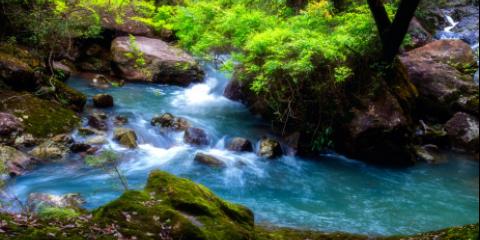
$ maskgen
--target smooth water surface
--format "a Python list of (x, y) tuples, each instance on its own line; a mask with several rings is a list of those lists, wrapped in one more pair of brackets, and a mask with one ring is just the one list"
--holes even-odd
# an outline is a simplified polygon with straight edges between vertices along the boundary
[[(205, 83), (194, 85), (188, 88), (151, 84), (128, 84), (124, 87), (105, 90), (95, 89), (89, 86), (87, 81), (73, 77), (69, 82), (71, 86), (85, 93), (90, 97), (98, 93), (108, 93), (114, 96), (116, 106), (109, 113), (111, 117), (120, 114), (129, 116), (130, 121), (128, 127), (134, 128), (140, 139), (140, 147), (135, 150), (127, 150), (110, 141), (108, 147), (120, 152), (123, 160), (121, 168), (127, 177), (131, 188), (141, 188), (145, 183), (148, 173), (154, 169), (161, 169), (206, 185), (223, 198), (246, 205), (254, 211), (257, 223), (331, 231), (342, 231), (373, 234), (409, 234), (451, 226), (478, 222), (479, 212), (479, 164), (458, 155), (449, 155), (448, 163), (436, 166), (421, 164), (409, 169), (399, 170), (380, 169), (334, 155), (323, 156), (314, 161), (287, 156), (275, 161), (260, 159), (252, 153), (239, 154), (227, 151), (224, 147), (229, 138), (237, 136), (246, 137), (254, 141), (268, 134), (269, 126), (257, 117), (251, 115), (243, 105), (231, 101), (221, 96), (228, 78), (206, 65), (207, 75)], [(46, 192), (58, 194), (78, 192), (86, 199), (86, 207), (92, 209), (113, 200), (121, 194), (121, 188), (117, 179), (101, 170), (86, 167), (79, 156), (73, 156), (65, 162), (47, 165), (18, 178), (9, 184), (9, 191), (24, 199), (32, 192)], [(182, 140), (182, 133), (163, 132), (150, 126), (152, 116), (166, 112), (189, 119), (196, 127), (205, 129), (211, 140), (210, 146), (202, 149), (185, 145)], [(229, 166), (224, 170), (213, 169), (193, 163), (195, 152), (206, 152), (222, 159)], [(77, 141), (83, 140), (80, 136), (76, 136)]]

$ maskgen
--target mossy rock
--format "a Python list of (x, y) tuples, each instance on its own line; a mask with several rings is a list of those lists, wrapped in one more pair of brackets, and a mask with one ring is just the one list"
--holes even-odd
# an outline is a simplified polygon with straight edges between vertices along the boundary
[(25, 127), (25, 132), (40, 138), (46, 137), (69, 132), (79, 125), (81, 119), (72, 110), (65, 108), (59, 103), (37, 98), (36, 96), (26, 92), (22, 92), (0, 91), (0, 111), (4, 111), (9, 112), (22, 119)]
[(116, 222), (120, 227), (122, 234), (131, 237), (135, 236), (140, 239), (152, 238), (166, 233), (176, 239), (252, 239), (254, 235), (254, 222), (252, 212), (245, 207), (223, 201), (204, 186), (196, 184), (190, 180), (179, 178), (167, 173), (159, 171), (155, 171), (150, 174), (146, 187), (143, 191), (129, 191), (125, 193), (118, 199), (100, 208), (94, 212), (94, 220), (105, 223)]

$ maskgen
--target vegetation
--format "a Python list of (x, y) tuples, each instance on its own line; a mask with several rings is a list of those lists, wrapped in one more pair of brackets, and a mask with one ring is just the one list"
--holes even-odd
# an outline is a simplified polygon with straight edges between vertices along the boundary
[(127, 180), (119, 168), (120, 161), (119, 157), (115, 151), (111, 150), (105, 150), (100, 153), (100, 154), (96, 156), (92, 155), (85, 157), (85, 160), (86, 164), (92, 167), (99, 167), (103, 169), (107, 172), (111, 173), (118, 178), (124, 190), (127, 191), (128, 189), (128, 184)]

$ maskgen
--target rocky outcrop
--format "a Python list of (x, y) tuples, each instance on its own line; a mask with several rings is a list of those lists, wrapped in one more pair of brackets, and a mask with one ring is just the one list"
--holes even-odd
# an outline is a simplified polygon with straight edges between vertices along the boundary
[(409, 128), (411, 124), (403, 109), (395, 97), (387, 91), (373, 99), (364, 99), (362, 103), (350, 110), (352, 117), (344, 128), (345, 134), (337, 139), (337, 145), (341, 146), (341, 150), (356, 159), (361, 159), (375, 164), (393, 166), (405, 166), (411, 165), (416, 161), (411, 148), (412, 138), (412, 132)]
[(184, 138), (184, 142), (192, 145), (201, 146), (208, 145), (209, 143), (208, 137), (204, 130), (203, 130), (199, 128), (190, 127), (185, 131)]
[(121, 77), (131, 81), (139, 81), (161, 83), (181, 85), (185, 86), (193, 82), (198, 82), (202, 80), (203, 76), (203, 72), (197, 62), (189, 55), (181, 50), (171, 46), (161, 40), (157, 39), (142, 37), (131, 38), (127, 37), (117, 37), (112, 43), (111, 49), (114, 61), (118, 70), (118, 73)]
[(269, 138), (264, 138), (260, 140), (259, 145), (258, 155), (265, 158), (272, 159), (279, 157), (283, 154), (283, 151), (279, 142), (273, 139)]
[(195, 156), (194, 161), (200, 164), (201, 164), (215, 168), (222, 168), (226, 167), (226, 164), (221, 160), (211, 155), (206, 154), (202, 153), (197, 153)]
[(479, 152), (479, 123), (478, 119), (474, 116), (461, 112), (454, 114), (454, 116), (445, 124), (445, 128), (450, 139), (453, 145), (457, 148), (465, 150), (471, 152)]
[(31, 164), (35, 163), (35, 160), (27, 155), (12, 147), (6, 146), (0, 146), (0, 174), (8, 174), (14, 176), (20, 175), (27, 171)]
[(473, 73), (476, 69), (476, 61), (473, 52), (468, 44), (458, 40), (439, 40), (431, 43), (411, 51), (401, 56), (401, 60), (407, 68), (410, 79), (417, 88), (419, 92), (419, 108), (418, 112), (445, 120), (458, 111), (462, 111), (478, 115), (478, 101), (479, 93), (478, 88), (473, 81)]
[(227, 149), (231, 151), (242, 152), (252, 152), (253, 150), (253, 146), (251, 142), (248, 139), (237, 137), (231, 140), (227, 147)]
[(114, 100), (112, 96), (108, 94), (98, 94), (93, 97), (93, 103), (95, 107), (100, 108), (109, 108), (114, 106)]
[(176, 117), (170, 113), (166, 113), (159, 116), (156, 116), (152, 118), (151, 123), (152, 126), (158, 126), (162, 128), (166, 128), (175, 130), (176, 131), (184, 131), (188, 129), (191, 126), (189, 122), (184, 118), (180, 117)]
[(137, 141), (137, 136), (134, 130), (126, 128), (116, 128), (114, 131), (114, 140), (118, 141), (120, 144), (128, 148), (135, 148), (138, 146)]

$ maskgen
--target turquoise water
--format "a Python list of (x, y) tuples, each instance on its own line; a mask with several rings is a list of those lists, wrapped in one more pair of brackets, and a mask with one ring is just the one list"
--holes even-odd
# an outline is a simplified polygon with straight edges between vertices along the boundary
[[(135, 129), (140, 138), (140, 147), (135, 150), (127, 150), (110, 141), (109, 146), (119, 152), (123, 160), (121, 168), (127, 178), (131, 188), (141, 188), (145, 183), (148, 173), (154, 169), (161, 169), (206, 185), (223, 198), (246, 205), (254, 211), (257, 223), (330, 231), (343, 231), (379, 235), (409, 234), (451, 226), (479, 222), (479, 164), (461, 155), (448, 154), (448, 163), (440, 165), (419, 164), (414, 167), (401, 170), (383, 169), (374, 167), (336, 155), (325, 155), (314, 161), (293, 157), (284, 157), (276, 161), (270, 161), (258, 158), (252, 153), (238, 154), (224, 150), (224, 144), (230, 137), (241, 136), (256, 141), (262, 136), (269, 135), (269, 126), (259, 118), (250, 114), (243, 105), (225, 99), (221, 94), (228, 78), (207, 65), (207, 75), (205, 83), (185, 88), (161, 85), (129, 84), (121, 88), (102, 90), (89, 87), (86, 80), (73, 77), (69, 81), (70, 85), (90, 96), (99, 93), (108, 93), (114, 96), (116, 106), (109, 112), (111, 116), (121, 114), (130, 116), (129, 127)], [(64, 162), (42, 166), (10, 183), (7, 189), (24, 200), (31, 192), (45, 192), (59, 194), (78, 192), (86, 199), (86, 208), (93, 209), (121, 195), (121, 188), (117, 179), (101, 170), (86, 167), (78, 156), (72, 156)], [(182, 133), (163, 133), (151, 127), (149, 123), (151, 116), (167, 112), (189, 119), (196, 126), (205, 129), (212, 141), (210, 147), (196, 148), (182, 143)], [(195, 153), (201, 151), (217, 156), (227, 163), (228, 168), (217, 170), (195, 164), (193, 160)], [(77, 141), (84, 140), (76, 135)]]

